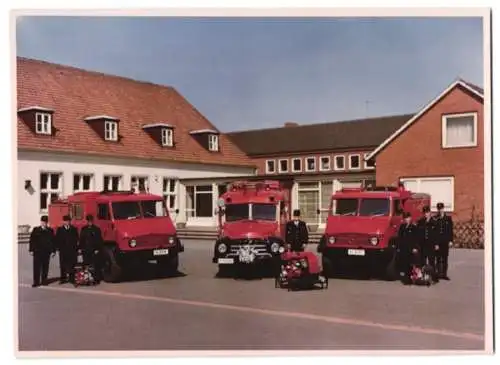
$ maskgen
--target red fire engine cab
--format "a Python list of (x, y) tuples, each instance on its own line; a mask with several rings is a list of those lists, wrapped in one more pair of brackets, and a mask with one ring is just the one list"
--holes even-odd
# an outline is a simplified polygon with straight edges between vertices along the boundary
[(125, 271), (145, 263), (155, 263), (160, 272), (175, 273), (179, 265), (178, 253), (185, 251), (177, 235), (175, 227), (169, 215), (163, 197), (147, 193), (135, 193), (131, 191), (120, 191), (116, 192), (104, 191), (101, 192), (82, 192), (71, 195), (66, 199), (53, 202), (49, 207), (49, 223), (53, 228), (62, 225), (63, 215), (70, 215), (73, 223), (79, 231), (86, 224), (85, 217), (89, 214), (93, 215), (95, 224), (101, 229), (105, 247), (104, 252), (103, 279), (108, 282), (117, 282)]
[(230, 184), (226, 193), (222, 194), (219, 200), (219, 206), (216, 210), (219, 219), (218, 230), (218, 237), (214, 246), (213, 263), (218, 263), (219, 275), (226, 273), (236, 265), (247, 264), (269, 264), (268, 269), (279, 263), (280, 254), (286, 249), (284, 240), (286, 223), (289, 218), (289, 204), (286, 193), (278, 181), (271, 181), (255, 182), (241, 181)]
[(322, 253), (323, 269), (329, 274), (340, 271), (346, 263), (355, 266), (359, 265), (373, 273), (381, 274), (388, 279), (394, 279), (397, 273), (395, 266), (396, 242), (399, 226), (402, 222), (402, 212), (409, 212), (414, 221), (421, 217), (422, 208), (426, 205), (430, 205), (430, 194), (414, 193), (401, 187), (376, 187), (367, 189), (361, 188), (345, 188), (333, 194), (331, 199), (325, 232), (318, 246), (318, 252)]

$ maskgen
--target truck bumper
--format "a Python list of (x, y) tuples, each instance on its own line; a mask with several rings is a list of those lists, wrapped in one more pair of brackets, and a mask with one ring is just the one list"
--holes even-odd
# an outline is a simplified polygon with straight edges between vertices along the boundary
[(117, 260), (122, 264), (149, 263), (159, 262), (164, 261), (168, 261), (178, 256), (179, 252), (184, 252), (180, 247), (173, 246), (173, 247), (162, 248), (156, 249), (136, 250), (132, 251), (120, 251), (117, 256)]
[(322, 252), (323, 256), (329, 259), (333, 262), (340, 261), (347, 261), (364, 263), (369, 262), (378, 263), (376, 262), (384, 263), (388, 262), (394, 257), (395, 250), (391, 248), (377, 249), (350, 248), (344, 247), (338, 247), (334, 248), (330, 247), (323, 247)]

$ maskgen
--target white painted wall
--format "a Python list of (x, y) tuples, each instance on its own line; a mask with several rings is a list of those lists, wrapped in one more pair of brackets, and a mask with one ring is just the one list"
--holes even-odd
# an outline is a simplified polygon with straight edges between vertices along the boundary
[[(143, 161), (139, 160), (83, 156), (85, 155), (18, 151), (17, 175), (16, 188), (18, 193), (17, 204), (18, 225), (25, 224), (33, 226), (38, 224), (41, 215), (39, 198), (40, 172), (51, 172), (62, 173), (62, 195), (67, 196), (73, 193), (73, 175), (85, 173), (93, 174), (92, 189), (98, 191), (103, 190), (103, 183), (104, 175), (122, 175), (122, 189), (126, 190), (130, 189), (130, 181), (132, 175), (147, 176), (149, 181), (149, 189), (151, 193), (161, 195), (163, 179), (165, 177), (180, 179), (195, 179), (211, 177), (216, 178), (250, 175), (254, 175), (254, 168), (218, 166), (203, 164), (197, 164)], [(177, 196), (180, 214), (173, 218), (178, 222), (186, 222), (185, 209), (185, 198), (186, 192), (181, 180), (179, 186)], [(190, 220), (190, 225), (215, 225), (215, 219), (200, 219), (199, 223), (195, 220)], [(33, 195), (24, 189), (25, 180), (30, 180), (34, 190)], [(214, 189), (214, 203), (217, 198), (218, 192)], [(211, 184), (204, 181), (204, 185)]]

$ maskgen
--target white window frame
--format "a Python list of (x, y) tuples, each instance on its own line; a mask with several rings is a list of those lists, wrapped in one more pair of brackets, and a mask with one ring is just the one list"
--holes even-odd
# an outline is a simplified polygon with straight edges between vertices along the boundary
[[(94, 183), (95, 177), (94, 179), (94, 174), (90, 173), (89, 173), (78, 172), (73, 174), (72, 186), (73, 190), (74, 193), (81, 192), (89, 191), (93, 191), (94, 189)], [(83, 187), (83, 177), (85, 176), (89, 176), (90, 178), (89, 189), (87, 190), (86, 191)], [(79, 177), (78, 187), (76, 190), (74, 187), (74, 180), (75, 176)]]
[(110, 141), (117, 141), (118, 139), (118, 122), (110, 120), (105, 120), (104, 125), (104, 136), (105, 140)]
[(146, 193), (147, 192), (149, 192), (149, 187), (150, 189), (149, 182), (149, 176), (145, 175), (131, 175), (130, 178), (130, 185), (132, 190), (134, 188), (132, 184), (133, 184), (132, 180), (135, 178), (137, 181), (137, 190), (134, 191), (140, 192), (139, 187), (139, 181), (140, 179), (144, 179), (144, 184)]
[(173, 129), (169, 128), (162, 128), (161, 131), (161, 142), (162, 146), (167, 147), (172, 147), (173, 145)]
[[(277, 169), (276, 168), (276, 160), (266, 160), (265, 163), (266, 164), (265, 168), (266, 174), (275, 174)], [(269, 166), (269, 162), (272, 162), (274, 167), (272, 171), (270, 171)]]
[[(295, 173), (300, 172), (302, 171), (303, 165), (303, 159), (301, 158), (294, 158), (290, 161), (292, 162), (291, 167), (291, 171)], [(295, 169), (294, 166), (294, 162), (296, 161), (300, 161), (300, 167), (299, 169)]]
[[(420, 181), (427, 181), (444, 180), (451, 181), (451, 195), (452, 197), (451, 208), (447, 208), (445, 207), (444, 211), (450, 213), (454, 212), (455, 198), (455, 178), (452, 176), (435, 176), (431, 177), (412, 177), (400, 178), (399, 181), (404, 184), (407, 181), (416, 181), (419, 188), (416, 190), (420, 191)], [(435, 204), (429, 208), (432, 210), (436, 210)], [(432, 205), (432, 196), (431, 194), (431, 205)]]
[[(118, 190), (122, 190), (123, 188), (123, 177), (122, 175), (104, 174), (103, 177), (103, 189), (101, 190), (106, 190), (111, 191), (113, 184), (113, 178), (118, 178)], [(108, 187), (104, 186), (104, 181), (107, 176), (108, 178)]]
[[(163, 177), (162, 182), (162, 187), (163, 191), (162, 192), (166, 205), (166, 207), (169, 211), (169, 213), (173, 213), (169, 210), (172, 209), (174, 213), (177, 208), (178, 210), (179, 203), (178, 198), (179, 184), (179, 179), (175, 177)], [(169, 201), (172, 196), (174, 197), (174, 206), (173, 208), (169, 208)], [(170, 189), (172, 182), (174, 185), (174, 191), (171, 191)], [(165, 181), (167, 181), (166, 185)], [(165, 184), (165, 188), (164, 190), (164, 186)]]
[[(334, 170), (338, 171), (342, 171), (346, 170), (346, 156), (344, 155), (334, 155)], [(343, 168), (339, 168), (337, 164), (337, 159), (338, 157), (342, 158), (343, 162)]]
[[(58, 194), (58, 197), (61, 198), (63, 197), (63, 188), (64, 184), (63, 179), (63, 173), (58, 171), (40, 171), (39, 174), (40, 183), (39, 184), (39, 210), (42, 214), (48, 212), (48, 208), (51, 202), (50, 197), (51, 194)], [(43, 209), (40, 204), (40, 195), (43, 193), (47, 194), (46, 202), (47, 208)], [(58, 187), (55, 189), (51, 188), (51, 180), (53, 175), (58, 175)], [(41, 187), (41, 174), (47, 174), (47, 185), (45, 189)]]
[(219, 136), (215, 134), (209, 134), (208, 137), (208, 147), (209, 151), (215, 152), (219, 151)]
[[(47, 135), (51, 135), (52, 131), (52, 114), (44, 112), (36, 112), (35, 115), (35, 130), (37, 134)], [(47, 118), (47, 120), (46, 121), (43, 119)], [(44, 125), (46, 125), (46, 128), (44, 128)], [(41, 118), (40, 122), (39, 118)]]
[[(361, 168), (362, 162), (361, 158), (361, 154), (350, 154), (349, 157), (349, 170), (360, 170)], [(359, 165), (358, 167), (353, 167), (352, 164), (352, 157), (356, 157), (356, 156), (358, 157)]]
[(375, 166), (368, 166), (368, 161), (365, 159), (370, 155), (369, 153), (365, 153), (364, 156), (364, 169), (371, 170), (375, 169)]
[[(313, 172), (317, 170), (317, 160), (315, 156), (310, 156), (305, 158), (305, 162), (304, 171), (307, 172)], [(309, 169), (308, 162), (310, 160), (314, 160), (314, 167), (313, 169)]]
[[(330, 171), (331, 169), (331, 157), (329, 156), (320, 156), (319, 159), (319, 171)], [(328, 168), (324, 169), (322, 167), (322, 159), (323, 159), (326, 158), (328, 159)]]
[[(288, 173), (290, 169), (289, 162), (290, 164), (290, 160), (288, 159), (279, 159), (278, 162), (278, 169), (279, 173)], [(286, 162), (286, 169), (282, 169), (281, 166), (281, 162), (284, 161)]]
[[(478, 139), (477, 116), (477, 112), (473, 112), (469, 113), (449, 114), (442, 115), (442, 148), (447, 149), (460, 148), (477, 147), (478, 143), (477, 137)], [(474, 141), (471, 143), (459, 145), (447, 145), (447, 120), (455, 118), (460, 118), (462, 117), (473, 117), (473, 125)]]
[[(187, 188), (189, 187), (193, 187), (193, 208), (188, 208), (187, 203), (187, 195), (186, 198), (186, 210), (185, 208), (187, 218), (195, 219), (202, 218), (200, 219), (207, 218), (211, 218), (209, 217), (198, 217), (196, 214), (196, 210), (197, 206), (196, 203), (197, 199), (197, 195), (204, 194), (211, 194), (213, 199), (214, 193), (214, 188), (213, 184), (198, 184), (196, 185), (187, 185), (186, 188), (186, 195), (188, 190)], [(207, 186), (209, 185), (213, 188), (209, 191), (198, 191), (198, 186)], [(191, 213), (193, 214), (188, 214)]]

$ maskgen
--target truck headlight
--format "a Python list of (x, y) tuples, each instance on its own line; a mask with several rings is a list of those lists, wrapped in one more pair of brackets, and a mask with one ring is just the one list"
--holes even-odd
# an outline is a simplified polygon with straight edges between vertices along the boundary
[(137, 243), (135, 239), (133, 239), (129, 241), (129, 246), (132, 247), (132, 248), (137, 246)]
[(278, 243), (274, 242), (274, 244), (273, 242), (271, 246), (271, 250), (273, 253), (277, 253), (279, 251), (280, 245)]
[(168, 243), (171, 245), (175, 243), (175, 241), (174, 237), (169, 237), (168, 239)]
[(331, 236), (328, 240), (329, 244), (334, 244), (336, 240), (335, 237)]
[(227, 245), (223, 243), (222, 243), (220, 244), (219, 244), (217, 248), (218, 252), (222, 254), (226, 252), (227, 250)]
[(371, 237), (370, 239), (370, 243), (375, 246), (376, 245), (378, 244), (379, 240), (377, 237)]
[(279, 253), (283, 253), (285, 250), (286, 249), (285, 248), (283, 246), (279, 247), (279, 251), (278, 249)]

